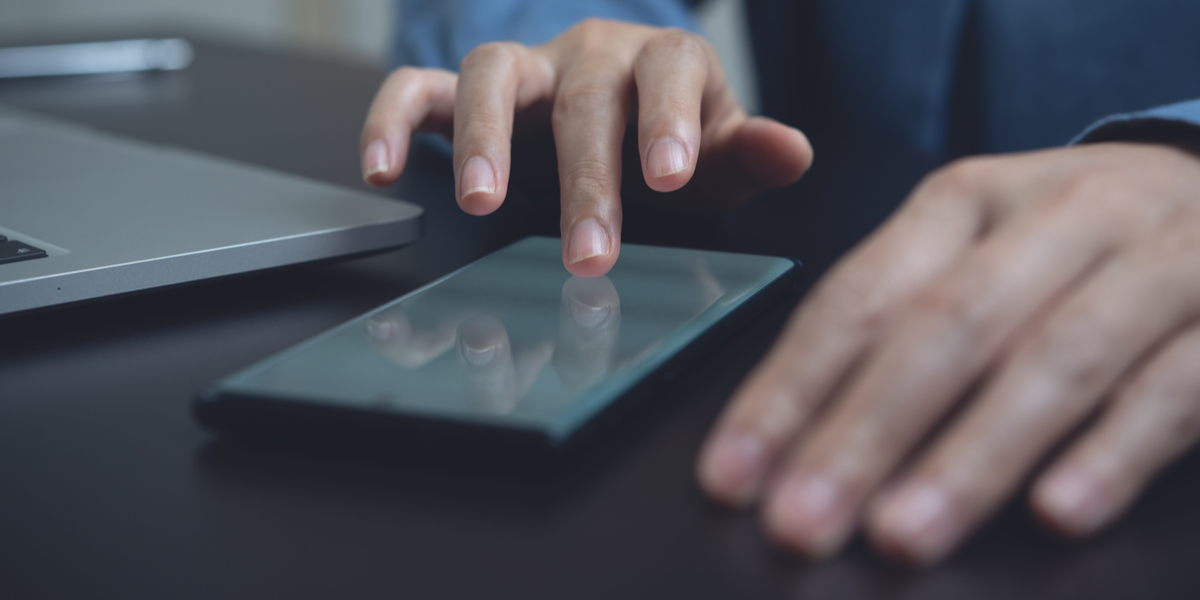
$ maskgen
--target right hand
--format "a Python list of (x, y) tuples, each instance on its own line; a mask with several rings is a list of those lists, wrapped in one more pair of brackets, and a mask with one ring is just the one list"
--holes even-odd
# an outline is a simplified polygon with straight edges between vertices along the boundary
[(767, 118), (747, 116), (728, 86), (715, 53), (702, 37), (685, 31), (594, 19), (583, 21), (543, 46), (529, 47), (508, 41), (481, 45), (466, 56), (458, 74), (439, 69), (399, 68), (387, 79), (372, 104), (360, 141), (365, 180), (374, 185), (388, 185), (401, 176), (413, 131), (428, 130), (453, 135), (457, 203), (465, 211), (476, 216), (494, 212), (505, 199), (510, 177), (514, 119), (535, 129), (549, 119), (553, 137), (542, 148), (555, 148), (561, 197), (563, 261), (570, 273), (588, 278), (605, 274), (618, 259), (622, 218), (621, 199), (622, 145), (632, 110), (637, 109), (637, 144), (647, 200), (678, 209), (703, 211), (736, 206), (761, 191), (786, 185), (800, 178), (812, 161), (812, 150), (803, 133)]

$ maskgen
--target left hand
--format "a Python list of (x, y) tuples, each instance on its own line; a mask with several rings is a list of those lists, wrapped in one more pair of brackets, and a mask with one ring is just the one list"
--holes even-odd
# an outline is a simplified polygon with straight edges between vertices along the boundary
[[(915, 563), (936, 563), (1019, 488), (1047, 453), (1095, 412), (1099, 414), (1033, 482), (1030, 500), (1035, 511), (1056, 530), (1082, 537), (1103, 528), (1126, 510), (1153, 476), (1200, 438), (1200, 158), (1176, 147), (1148, 144), (1106, 143), (1013, 155), (964, 159), (928, 177), (889, 221), (835, 267), (796, 312), (772, 350), (734, 396), (702, 451), (696, 470), (703, 488), (715, 498), (741, 506), (761, 499), (763, 523), (771, 536), (811, 557), (837, 552), (861, 522), (878, 547)], [(961, 411), (939, 426), (960, 404)]]

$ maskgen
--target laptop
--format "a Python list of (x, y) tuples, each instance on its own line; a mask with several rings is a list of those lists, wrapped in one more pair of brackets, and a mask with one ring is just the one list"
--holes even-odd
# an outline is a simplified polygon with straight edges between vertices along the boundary
[(137, 141), (97, 131), (84, 126), (0, 105), (0, 315), (305, 262), (377, 252), (410, 244), (420, 238), (423, 210), (416, 205), (174, 147)]

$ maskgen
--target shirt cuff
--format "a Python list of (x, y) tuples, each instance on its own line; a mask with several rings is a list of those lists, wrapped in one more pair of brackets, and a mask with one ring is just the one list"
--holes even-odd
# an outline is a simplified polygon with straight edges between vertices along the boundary
[(1200, 146), (1200, 99), (1164, 106), (1138, 112), (1110, 116), (1093, 124), (1071, 141), (1068, 145), (1120, 141), (1162, 143), (1184, 145), (1194, 148)]

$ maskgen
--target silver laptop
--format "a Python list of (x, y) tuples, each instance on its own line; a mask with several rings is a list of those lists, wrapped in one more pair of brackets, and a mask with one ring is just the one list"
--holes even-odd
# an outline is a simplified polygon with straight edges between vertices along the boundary
[(75, 124), (0, 106), (0, 238), (0, 315), (129, 292), (310, 261), (378, 251), (410, 244), (420, 237), (422, 209), (415, 205), (177, 148), (126, 139)]

